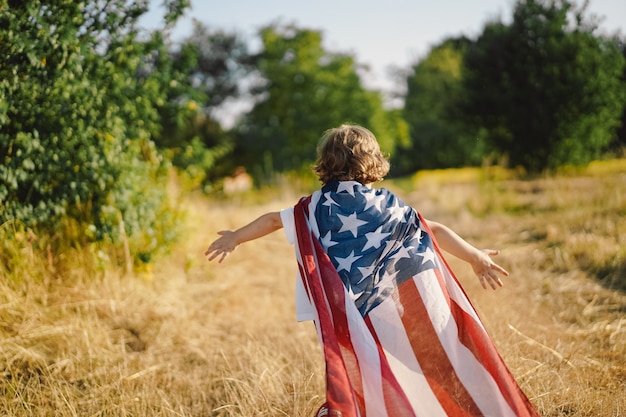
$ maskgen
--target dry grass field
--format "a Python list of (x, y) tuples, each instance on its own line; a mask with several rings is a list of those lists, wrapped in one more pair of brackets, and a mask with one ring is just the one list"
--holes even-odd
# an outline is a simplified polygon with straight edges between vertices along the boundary
[[(41, 249), (48, 237), (20, 234), (13, 243), (3, 243), (0, 279), (0, 416), (273, 416), (310, 417), (324, 399), (324, 366), (312, 323), (295, 323), (293, 292), (297, 265), (281, 231), (239, 247), (223, 264), (208, 264), (202, 254), (218, 230), (237, 227), (263, 213), (295, 204), (299, 191), (289, 189), (228, 200), (212, 200), (190, 195), (179, 197), (188, 214), (184, 237), (169, 257), (132, 276), (106, 261), (107, 255), (93, 248), (69, 248), (54, 256)], [(467, 266), (449, 259), (513, 373), (542, 416), (593, 417), (626, 416), (626, 160), (593, 164), (586, 170), (531, 180), (519, 180), (487, 169), (432, 172), (401, 181), (384, 183), (428, 217), (447, 224), (475, 246), (500, 248), (499, 263), (512, 272), (503, 289), (483, 291)]]

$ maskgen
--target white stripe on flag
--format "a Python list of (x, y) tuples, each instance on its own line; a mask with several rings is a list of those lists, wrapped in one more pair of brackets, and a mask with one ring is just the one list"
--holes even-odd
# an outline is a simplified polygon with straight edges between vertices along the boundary
[(454, 277), (448, 272), (449, 268), (438, 258), (437, 265), (442, 273), (448, 294), (457, 304), (460, 307), (477, 322), (484, 331), (485, 331), (483, 324), (467, 296)]
[(318, 190), (311, 195), (311, 199), (308, 208), (308, 212), (306, 213), (308, 218), (308, 224), (315, 237), (319, 239), (320, 238), (320, 234), (317, 222), (315, 216), (315, 211), (319, 201), (322, 195), (322, 191)]
[(384, 402), (379, 354), (377, 344), (365, 323), (354, 303), (346, 291), (345, 295), (346, 305), (346, 313), (348, 321), (350, 336), (355, 353), (358, 358), (361, 375), (366, 411), (367, 416), (383, 417), (387, 415)]

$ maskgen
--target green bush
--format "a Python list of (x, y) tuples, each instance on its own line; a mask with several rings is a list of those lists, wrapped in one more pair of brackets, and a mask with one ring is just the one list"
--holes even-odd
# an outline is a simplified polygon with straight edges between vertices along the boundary
[(67, 219), (72, 219), (79, 231), (71, 237), (80, 241), (126, 242), (134, 246), (134, 254), (146, 261), (174, 236), (175, 228), (167, 220), (166, 172), (168, 165), (157, 153), (150, 138), (159, 132), (160, 122), (156, 106), (164, 101), (164, 93), (159, 81), (146, 70), (146, 56), (161, 45), (158, 36), (147, 42), (137, 42), (132, 22), (144, 11), (139, 5), (112, 2), (105, 20), (99, 12), (97, 2), (79, 3), (69, 1), (41, 2), (32, 0), (9, 6), (0, 2), (0, 75), (0, 224), (12, 223), (41, 232), (67, 233)]

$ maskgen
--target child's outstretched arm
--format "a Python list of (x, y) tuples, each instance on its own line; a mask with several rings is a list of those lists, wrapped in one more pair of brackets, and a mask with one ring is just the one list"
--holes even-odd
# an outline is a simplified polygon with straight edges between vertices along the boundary
[(428, 220), (426, 220), (438, 243), (443, 250), (469, 263), (472, 267), (474, 272), (479, 279), (482, 286), (486, 289), (488, 285), (495, 289), (503, 284), (498, 274), (505, 276), (510, 275), (504, 268), (492, 261), (491, 257), (499, 254), (499, 250), (489, 249), (479, 250), (467, 242), (445, 225)]
[(209, 261), (221, 256), (218, 262), (222, 262), (228, 254), (235, 250), (238, 245), (242, 243), (262, 237), (283, 227), (279, 212), (271, 212), (263, 215), (246, 225), (234, 231), (227, 230), (218, 232), (221, 237), (214, 241), (210, 246), (205, 253)]

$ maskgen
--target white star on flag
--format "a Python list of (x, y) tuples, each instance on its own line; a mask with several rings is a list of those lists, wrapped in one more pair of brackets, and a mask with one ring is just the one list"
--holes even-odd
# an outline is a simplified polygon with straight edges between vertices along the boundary
[(385, 248), (382, 253), (385, 256), (391, 252), (393, 248), (397, 243), (397, 241), (392, 239), (385, 241)]
[(335, 259), (338, 263), (337, 272), (339, 272), (343, 270), (350, 272), (352, 267), (352, 264), (362, 256), (356, 256), (354, 255), (354, 251), (352, 251), (349, 256), (345, 258), (335, 257)]
[(339, 243), (332, 240), (331, 232), (329, 230), (326, 235), (324, 237), (320, 238), (320, 242), (325, 249), (327, 249)]
[(357, 285), (361, 283), (367, 278), (371, 276), (376, 268), (376, 265), (370, 265), (372, 266), (364, 267), (357, 267), (357, 268), (362, 275), (362, 279), (357, 282)]
[(423, 263), (425, 263), (429, 261), (435, 262), (435, 253), (429, 248), (427, 248), (424, 252), (420, 253), (417, 254), (420, 256), (422, 256), (423, 259)]
[(396, 287), (395, 280), (397, 273), (396, 271), (390, 273), (389, 269), (384, 272), (384, 273), (380, 280), (376, 285), (378, 289), (379, 294), (383, 293), (387, 289), (395, 289)]
[(349, 181), (343, 181), (339, 183), (337, 187), (337, 193), (344, 191), (348, 193), (354, 197), (355, 196), (354, 192), (354, 188), (355, 182)]
[(382, 233), (383, 226), (379, 226), (377, 230), (373, 232), (370, 232), (365, 234), (367, 241), (362, 250), (363, 252), (371, 247), (376, 249), (381, 246), (381, 242), (388, 236), (392, 233)]
[(370, 207), (375, 207), (379, 212), (383, 212), (381, 206), (385, 199), (386, 198), (382, 195), (378, 195), (374, 193), (370, 193), (366, 194), (366, 203), (363, 211), (367, 211)]
[(419, 247), (421, 243), (424, 232), (425, 233), (422, 229), (418, 229), (415, 235), (415, 240), (417, 240), (417, 247)]
[(404, 208), (401, 208), (397, 200), (396, 201), (395, 199), (394, 204), (391, 208), (391, 213), (392, 213), (390, 217), (387, 221), (389, 222), (398, 221), (401, 223), (405, 223), (405, 212)]
[(413, 247), (409, 247), (401, 246), (397, 252), (391, 256), (394, 259), (398, 260), (404, 258), (408, 258), (410, 259), (412, 255), (410, 249), (413, 249)]
[(339, 204), (333, 200), (331, 196), (330, 197), (331, 192), (327, 192), (323, 195), (326, 199), (327, 200), (323, 203), (321, 204), (324, 206), (328, 206), (328, 210), (329, 216), (331, 213), (331, 209), (333, 204), (339, 206)]
[(347, 231), (351, 232), (355, 238), (358, 236), (357, 229), (361, 226), (368, 223), (366, 221), (360, 220), (357, 217), (356, 211), (349, 216), (345, 216), (338, 214), (338, 216), (342, 223), (342, 227), (339, 231), (339, 233)]

